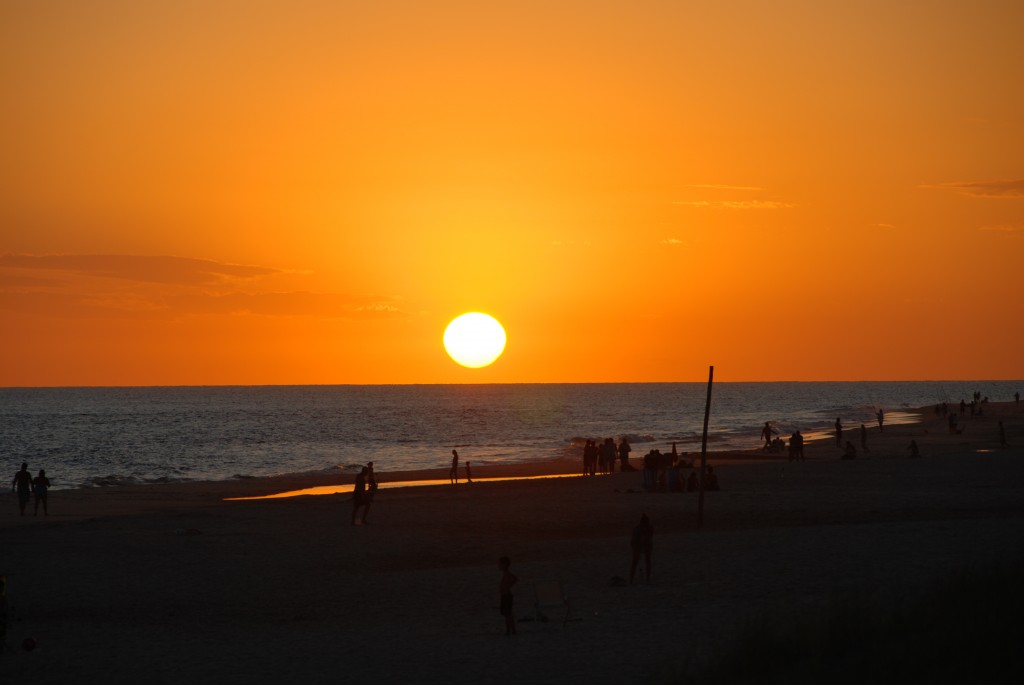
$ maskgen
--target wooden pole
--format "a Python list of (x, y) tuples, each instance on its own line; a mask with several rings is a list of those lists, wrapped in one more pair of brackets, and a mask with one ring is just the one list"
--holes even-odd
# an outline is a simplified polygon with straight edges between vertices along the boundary
[(698, 528), (703, 526), (704, 497), (705, 485), (706, 463), (708, 428), (712, 394), (713, 374), (714, 369), (713, 365), (709, 367), (709, 376), (703, 429), (701, 455), (701, 461), (699, 477), (699, 491), (697, 524)]

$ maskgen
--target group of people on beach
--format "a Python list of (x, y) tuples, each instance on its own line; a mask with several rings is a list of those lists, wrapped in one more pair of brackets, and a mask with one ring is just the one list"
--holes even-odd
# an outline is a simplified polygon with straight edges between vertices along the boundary
[(22, 463), (20, 470), (16, 472), (12, 481), (12, 491), (17, 491), (20, 513), (23, 517), (29, 500), (33, 495), (35, 499), (35, 510), (34, 515), (38, 516), (39, 507), (42, 503), (44, 515), (48, 515), (47, 501), (48, 491), (51, 485), (44, 469), (40, 469), (37, 476), (33, 478), (29, 471), (27, 463)]
[[(648, 492), (660, 491), (683, 492), (700, 490), (700, 480), (692, 461), (678, 453), (676, 443), (672, 443), (671, 451), (663, 453), (657, 449), (652, 449), (643, 457), (642, 464), (643, 489)], [(620, 472), (634, 472), (638, 470), (629, 463), (629, 455), (632, 450), (627, 438), (623, 435), (617, 443), (612, 437), (601, 440), (586, 439), (584, 444), (582, 457), (583, 475), (588, 476), (613, 473), (616, 459), (620, 462)], [(705, 476), (704, 490), (719, 490), (718, 479), (712, 467), (708, 467)], [(688, 476), (683, 475), (682, 469), (692, 469)]]
[(636, 470), (629, 464), (629, 454), (632, 448), (624, 435), (616, 445), (614, 438), (605, 438), (599, 445), (597, 440), (586, 439), (583, 451), (583, 475), (609, 474), (614, 472), (616, 458), (620, 463), (620, 471), (624, 472)]
[[(449, 474), (450, 483), (454, 485), (458, 484), (458, 479), (459, 457), (457, 450), (453, 449), (452, 452), (452, 459)], [(471, 462), (466, 461), (464, 466), (465, 470), (466, 483), (472, 483)]]
[[(656, 449), (652, 449), (643, 457), (643, 489), (648, 492), (666, 491), (671, 492), (698, 492), (701, 488), (700, 477), (692, 459), (687, 459), (686, 453), (679, 455), (674, 442), (670, 452), (662, 453)], [(703, 487), (704, 491), (716, 491), (720, 489), (717, 475), (712, 466), (706, 467)], [(684, 469), (689, 469), (689, 475), (684, 475)]]

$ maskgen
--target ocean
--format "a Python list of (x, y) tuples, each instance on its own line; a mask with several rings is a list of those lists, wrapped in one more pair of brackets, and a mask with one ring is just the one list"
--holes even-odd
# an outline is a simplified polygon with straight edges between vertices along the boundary
[[(653, 448), (666, 449), (675, 441), (680, 451), (699, 451), (706, 392), (706, 383), (551, 384), (78, 388), (0, 388), (0, 450), (11, 476), (24, 460), (34, 472), (43, 467), (56, 488), (242, 478), (304, 472), (350, 472), (370, 460), (380, 472), (448, 466), (453, 448), (474, 465), (541, 461), (579, 453), (581, 439), (628, 436), (637, 457)], [(1024, 388), (1022, 381), (820, 382), (720, 383), (714, 384), (708, 449), (751, 449), (760, 445), (759, 432), (768, 420), (786, 437), (797, 428), (810, 438), (827, 433), (838, 416), (846, 426), (874, 425), (874, 412), (882, 407), (889, 423), (916, 421), (912, 408), (968, 399), (977, 391), (994, 401), (1005, 401)]]

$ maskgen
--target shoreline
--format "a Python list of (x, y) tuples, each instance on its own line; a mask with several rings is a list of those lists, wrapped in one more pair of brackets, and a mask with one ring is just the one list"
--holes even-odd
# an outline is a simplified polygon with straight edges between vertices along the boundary
[[(11, 449), (8, 454), (14, 465), (26, 460), (33, 469), (46, 468), (56, 491), (78, 487), (113, 487), (157, 485), (353, 471), (368, 460), (395, 470), (447, 468), (449, 449), (456, 448), (476, 466), (541, 462), (575, 455), (578, 437), (629, 436), (636, 456), (654, 447), (666, 452), (675, 440), (680, 451), (699, 452), (704, 399), (681, 383), (614, 384), (604, 391), (573, 384), (558, 392), (523, 391), (511, 386), (457, 388), (427, 392), (395, 389), (366, 394), (325, 391), (318, 386), (295, 392), (217, 392), (198, 389), (130, 394), (97, 390), (82, 395), (13, 394), (0, 432)], [(941, 381), (886, 384), (814, 382), (803, 384), (726, 384), (716, 392), (707, 447), (713, 452), (752, 451), (761, 444), (757, 437), (766, 419), (785, 435), (800, 427), (807, 439), (826, 434), (837, 414), (849, 421), (870, 421), (877, 406), (883, 406), (891, 419), (914, 406), (930, 406), (941, 396), (981, 389), (992, 397), (1011, 399), (1017, 382), (959, 384), (943, 389)]]
[[(186, 481), (108, 486), (86, 486), (50, 491), (51, 515), (38, 521), (58, 521), (79, 520), (88, 516), (122, 515), (159, 508), (182, 509), (224, 501), (264, 498), (273, 494), (336, 486), (348, 486), (355, 482), (355, 473), (318, 471), (211, 481)], [(954, 454), (976, 454), (978, 450), (999, 451), (996, 426), (1000, 419), (1008, 420), (1007, 433), (1012, 445), (1024, 442), (1024, 416), (1024, 406), (1009, 402), (987, 402), (986, 414), (974, 417), (966, 416), (962, 423), (964, 433), (951, 435), (946, 428), (946, 419), (935, 414), (933, 406), (905, 410), (920, 417), (920, 422), (887, 425), (881, 434), (876, 424), (868, 429), (870, 453), (859, 453), (859, 461), (882, 460), (907, 457), (909, 441), (916, 440), (924, 457)], [(484, 486), (486, 479), (520, 479), (544, 476), (568, 476), (582, 472), (582, 458), (563, 457), (529, 462), (473, 465), (473, 474)], [(758, 448), (745, 450), (707, 451), (708, 464), (717, 468), (787, 463), (786, 454), (767, 453)], [(427, 489), (448, 487), (448, 467), (391, 471), (378, 462), (376, 475), (379, 483), (437, 481), (441, 483), (418, 486)], [(823, 435), (804, 444), (807, 462), (839, 460), (842, 451), (835, 448), (831, 435)], [(612, 476), (628, 484), (623, 487), (637, 489), (642, 478), (640, 449), (634, 449), (629, 462), (638, 470), (627, 474), (616, 471)], [(8, 515), (15, 506), (12, 496), (0, 515), (0, 528), (19, 524), (18, 518)], [(844, 443), (848, 438), (860, 450), (859, 425), (844, 430)], [(679, 454), (699, 465), (700, 452), (683, 452)], [(459, 481), (464, 482), (464, 462), (460, 462)], [(610, 476), (599, 475), (592, 478), (599, 480)]]

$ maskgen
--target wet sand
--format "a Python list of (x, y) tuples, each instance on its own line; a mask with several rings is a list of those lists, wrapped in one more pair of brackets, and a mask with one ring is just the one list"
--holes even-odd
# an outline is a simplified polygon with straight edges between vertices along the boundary
[[(754, 451), (711, 455), (724, 490), (706, 494), (704, 527), (696, 528), (697, 496), (693, 493), (643, 493), (640, 473), (386, 489), (378, 492), (367, 527), (350, 526), (350, 494), (229, 502), (224, 498), (262, 495), (343, 482), (326, 475), (52, 492), (49, 517), (18, 517), (15, 495), (0, 497), (0, 573), (7, 575), (10, 612), (6, 649), (0, 659), (0, 682), (211, 683), (260, 682), (334, 682), (349, 678), (404, 682), (656, 682), (680, 672), (686, 662), (725, 648), (750, 616), (780, 607), (811, 611), (848, 592), (909, 595), (962, 569), (1020, 555), (1024, 541), (1024, 407), (990, 403), (982, 417), (964, 417), (965, 432), (950, 436), (944, 420), (925, 410), (922, 424), (869, 429), (869, 454), (844, 462), (831, 440), (807, 445), (807, 462), (793, 463)], [(531, 617), (534, 582), (558, 579), (570, 597), (573, 622), (519, 620), (517, 637), (505, 639), (498, 604), (497, 557), (511, 556), (518, 618)], [(629, 534), (643, 511), (656, 526), (653, 582), (616, 588), (608, 580), (629, 575)], [(476, 478), (573, 473), (580, 464), (566, 462), (473, 468)], [(447, 470), (391, 474), (379, 463), (381, 481), (447, 479)], [(1004, 420), (1011, 448), (999, 449), (997, 420)], [(920, 445), (921, 459), (907, 458), (911, 438)], [(39, 645), (32, 653), (19, 648), (27, 636)], [(858, 426), (848, 426), (849, 438), (860, 448)]]

